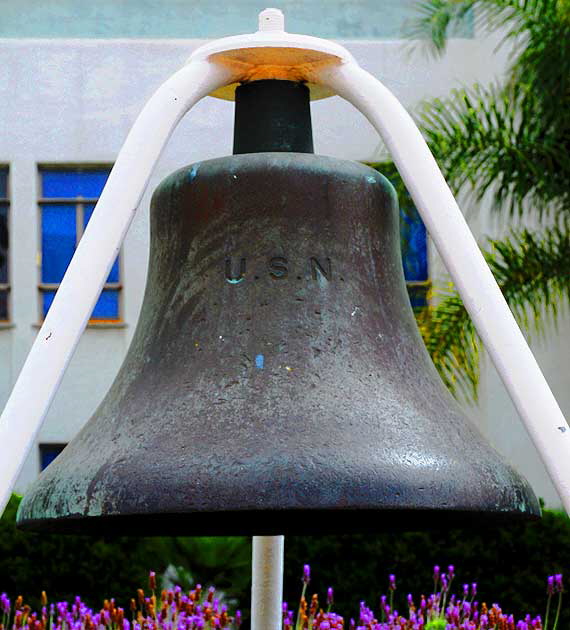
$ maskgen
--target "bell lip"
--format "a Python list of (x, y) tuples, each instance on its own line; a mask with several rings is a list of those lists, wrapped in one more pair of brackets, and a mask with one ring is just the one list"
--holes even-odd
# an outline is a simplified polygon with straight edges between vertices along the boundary
[(467, 529), (499, 527), (513, 523), (538, 521), (542, 516), (541, 506), (537, 503), (528, 505), (528, 510), (524, 512), (519, 510), (487, 511), (441, 509), (344, 509), (250, 510), (183, 513), (141, 514), (95, 516), (71, 515), (61, 518), (22, 518), (19, 510), (17, 520), (18, 529), (33, 532), (98, 536), (163, 536), (174, 535), (211, 536), (304, 535), (353, 534), (392, 531), (419, 531), (460, 528)]

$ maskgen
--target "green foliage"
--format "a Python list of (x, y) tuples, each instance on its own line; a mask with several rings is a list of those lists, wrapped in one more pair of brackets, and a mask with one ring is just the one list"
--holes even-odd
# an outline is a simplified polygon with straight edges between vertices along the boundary
[(559, 125), (552, 125), (540, 113), (540, 99), (519, 84), (510, 84), (505, 87), (497, 86), (455, 90), (449, 98), (437, 99), (423, 105), (419, 119), (424, 135), (453, 190), (458, 191), (465, 189), (473, 193), (478, 203), (489, 190), (493, 194), (496, 210), (506, 210), (510, 214), (522, 215), (531, 212), (540, 216), (547, 213), (570, 212), (570, 188), (568, 184), (570, 173), (569, 144), (561, 141)]
[(5, 591), (14, 596), (22, 594), (34, 609), (38, 609), (41, 591), (46, 590), (51, 600), (71, 600), (79, 593), (89, 605), (97, 609), (105, 598), (115, 597), (118, 605), (128, 609), (131, 598), (136, 596), (136, 588), (147, 587), (149, 570), (155, 570), (159, 576), (171, 565), (181, 567), (201, 581), (203, 585), (214, 584), (239, 606), (249, 603), (251, 543), (249, 539), (241, 537), (199, 538), (124, 537), (104, 538), (80, 536), (36, 534), (16, 530), (15, 519), (20, 497), (13, 495), (0, 522), (0, 591)]
[[(570, 302), (570, 271), (567, 264), (570, 259), (570, 229), (565, 221), (562, 226), (548, 228), (539, 233), (523, 230), (513, 232), (505, 240), (491, 240), (484, 250), (484, 254), (509, 306), (520, 324), (531, 331), (544, 334), (547, 314), (556, 317), (562, 304)], [(418, 323), (426, 346), (443, 380), (454, 394), (460, 393), (468, 399), (476, 399), (479, 367), (480, 342), (473, 325), (456, 290), (451, 286), (447, 289), (439, 288), (434, 295), (436, 305), (418, 315)]]
[[(377, 612), (380, 594), (388, 594), (388, 575), (396, 574), (395, 608), (405, 612), (407, 593), (431, 595), (433, 587), (432, 568), (438, 563), (444, 571), (448, 564), (454, 564), (456, 577), (452, 591), (460, 594), (463, 583), (478, 582), (477, 601), (489, 604), (499, 602), (503, 610), (521, 617), (527, 613), (544, 615), (546, 600), (546, 576), (556, 573), (570, 574), (570, 522), (564, 514), (545, 510), (542, 521), (530, 523), (515, 523), (499, 528), (481, 528), (474, 524), (472, 529), (433, 530), (426, 532), (409, 532), (372, 534), (348, 536), (287, 537), (285, 548), (285, 599), (291, 604), (296, 603), (301, 587), (302, 565), (306, 562), (312, 565), (312, 579), (306, 594), (319, 593), (322, 600), (328, 586), (334, 586), (336, 611), (347, 619), (358, 616), (358, 601), (364, 600)], [(564, 602), (559, 628), (570, 628), (570, 610)]]
[[(570, 234), (570, 24), (570, 0), (425, 0), (418, 4), (418, 17), (412, 28), (414, 36), (428, 38), (436, 55), (444, 52), (449, 34), (456, 25), (474, 14), (477, 26), (503, 33), (502, 44), (510, 42), (511, 59), (506, 82), (485, 87), (477, 85), (452, 92), (449, 97), (424, 103), (419, 116), (419, 124), (452, 190), (470, 195), (479, 203), (488, 192), (493, 196), (495, 209), (508, 218), (533, 215), (541, 219), (548, 217), (556, 226), (534, 234), (526, 230), (514, 232), (503, 241), (491, 241), (485, 255), (509, 304), (522, 324), (543, 331), (541, 319), (544, 312), (556, 315), (560, 301), (568, 298), (570, 279), (567, 265)], [(480, 344), (460, 299), (453, 286), (436, 291), (433, 310), (420, 315), (420, 326), (429, 351), (446, 384), (456, 393), (460, 392), (475, 399), (479, 372), (478, 363)]]
[(414, 22), (413, 33), (430, 39), (436, 52), (443, 52), (451, 29), (474, 10), (478, 24), (505, 34), (503, 41), (511, 41), (513, 48), (507, 81), (502, 85), (458, 90), (449, 97), (426, 103), (420, 120), (429, 143), (454, 188), (459, 191), (467, 182), (474, 186), (479, 199), (495, 182), (497, 204), (509, 203), (509, 209), (522, 211), (524, 201), (533, 203), (533, 211), (541, 213), (547, 203), (550, 210), (570, 210), (570, 51), (570, 0), (429, 0), (418, 4), (419, 18)]
[[(357, 614), (358, 602), (363, 599), (376, 610), (380, 594), (388, 592), (388, 574), (397, 574), (396, 606), (404, 611), (407, 592), (429, 595), (433, 586), (432, 565), (456, 564), (456, 590), (461, 590), (461, 583), (479, 582), (479, 602), (500, 602), (503, 609), (518, 615), (544, 613), (546, 575), (570, 572), (570, 522), (564, 514), (546, 511), (541, 522), (516, 523), (497, 529), (459, 529), (349, 536), (287, 537), (285, 548), (285, 598), (293, 608), (299, 599), (303, 563), (313, 564), (312, 578), (307, 595), (318, 592), (323, 600), (329, 585), (335, 588), (335, 609), (347, 619)], [(214, 583), (243, 609), (248, 608), (250, 581), (250, 540), (242, 538), (175, 539), (126, 537), (113, 539), (31, 534), (17, 531), (13, 525), (19, 499), (14, 496), (0, 523), (0, 591), (6, 591), (13, 597), (22, 593), (32, 607), (38, 609), (41, 590), (47, 590), (50, 601), (68, 599), (81, 595), (88, 605), (98, 608), (104, 598), (115, 597), (118, 605), (126, 607), (138, 588), (146, 588), (149, 568), (164, 571), (169, 565), (182, 566), (204, 585)], [(570, 627), (570, 610), (563, 608), (560, 628)], [(410, 530), (417, 524), (409, 522)]]
[(477, 2), (474, 0), (431, 0), (424, 2), (419, 2), (417, 6), (418, 13), (420, 17), (412, 23), (409, 34), (413, 39), (425, 38), (432, 42), (434, 52), (439, 53), (444, 52), (449, 31), (458, 23), (464, 20)]
[(176, 537), (167, 540), (168, 544), (168, 552), (171, 563), (171, 568), (166, 577), (170, 576), (170, 582), (173, 586), (177, 584), (188, 590), (198, 582), (208, 585), (215, 585), (218, 592), (223, 592), (227, 602), (233, 602), (234, 606), (247, 606), (249, 599), (249, 591), (251, 584), (251, 539), (247, 537)]
[(478, 201), (490, 189), (494, 190), (497, 207), (506, 206), (512, 211), (522, 212), (531, 203), (533, 212), (570, 211), (570, 188), (568, 184), (570, 172), (570, 2), (555, 0), (483, 0), (464, 2), (449, 0), (430, 0), (419, 5), (420, 17), (415, 23), (414, 32), (430, 38), (436, 51), (443, 52), (452, 24), (464, 19), (470, 10), (474, 9), (479, 23), (495, 30), (501, 28), (514, 47), (508, 79), (504, 85), (480, 86), (454, 91), (450, 97), (425, 103), (420, 121), (429, 144), (440, 163), (451, 186), (458, 192), (467, 184), (475, 188)]

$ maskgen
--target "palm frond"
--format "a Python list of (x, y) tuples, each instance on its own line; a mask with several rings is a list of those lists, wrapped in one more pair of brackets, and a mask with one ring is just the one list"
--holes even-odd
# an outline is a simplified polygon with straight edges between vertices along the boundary
[(457, 192), (467, 185), (474, 190), (478, 202), (489, 190), (493, 192), (496, 208), (507, 208), (511, 214), (521, 214), (530, 207), (540, 216), (545, 212), (570, 211), (570, 153), (567, 146), (560, 138), (560, 128), (544, 117), (537, 115), (540, 105), (533, 93), (518, 85), (512, 84), (504, 88), (497, 86), (455, 90), (449, 97), (424, 103), (418, 118), (423, 132), (451, 187)]
[[(570, 225), (567, 220), (562, 225), (550, 228), (540, 233), (523, 230), (512, 234), (504, 240), (492, 240), (484, 252), (488, 263), (510, 307), (519, 323), (534, 331), (543, 332), (549, 314), (555, 317), (563, 301), (570, 304)], [(460, 395), (469, 400), (476, 400), (479, 377), (479, 364), (480, 340), (458, 294), (452, 287), (436, 292), (437, 305), (418, 314), (418, 324), (427, 348), (445, 384), (456, 395)]]
[(525, 86), (528, 92), (532, 92), (538, 105), (535, 115), (545, 118), (557, 130), (561, 142), (566, 142), (566, 149), (570, 150), (570, 2), (566, 0), (550, 0), (537, 19), (525, 20), (521, 26), (523, 37), (518, 38), (518, 44), (515, 49), (516, 54), (511, 67), (511, 81)]
[(474, 16), (475, 26), (484, 28), (490, 31), (501, 30), (505, 32), (503, 42), (509, 39), (518, 38), (532, 29), (554, 19), (570, 18), (570, 12), (567, 8), (567, 0), (424, 0), (416, 4), (417, 17), (410, 24), (407, 35), (415, 39), (426, 39), (430, 41), (436, 54), (443, 53), (450, 35), (457, 26)]
[(416, 8), (419, 16), (410, 23), (408, 35), (413, 39), (426, 39), (430, 41), (436, 54), (441, 54), (445, 49), (449, 32), (463, 22), (476, 2), (476, 0), (427, 0), (417, 4)]

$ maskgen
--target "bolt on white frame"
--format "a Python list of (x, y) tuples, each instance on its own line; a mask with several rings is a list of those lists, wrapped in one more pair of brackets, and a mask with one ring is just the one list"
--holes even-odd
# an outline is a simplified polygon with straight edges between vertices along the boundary
[[(433, 240), (555, 486), (566, 510), (570, 514), (570, 429), (492, 275), (461, 212), (418, 128), (401, 104), (380, 81), (362, 69), (344, 48), (326, 40), (284, 32), (283, 13), (269, 8), (259, 15), (260, 29), (257, 33), (220, 39), (197, 49), (186, 65), (163, 84), (149, 100), (135, 122), (117, 158), (106, 185), (0, 418), (0, 514), (4, 509), (28, 452), (31, 448), (116, 257), (156, 163), (170, 135), (186, 112), (207, 94), (230, 99), (238, 82), (273, 78), (308, 82), (314, 98), (337, 94), (350, 102), (368, 118), (385, 142)], [(252, 604), (252, 630), (279, 630), (281, 622), (281, 598), (283, 559), (283, 536), (254, 537)]]

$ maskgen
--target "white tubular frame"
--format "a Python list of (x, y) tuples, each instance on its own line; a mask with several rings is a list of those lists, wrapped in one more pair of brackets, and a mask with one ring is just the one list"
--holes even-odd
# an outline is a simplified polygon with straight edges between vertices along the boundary
[(323, 68), (313, 80), (326, 86), (350, 102), (365, 115), (384, 140), (424, 222), (430, 235), (450, 274), (484, 344), (547, 469), (568, 514), (570, 513), (570, 431), (567, 423), (481, 252), (435, 160), (415, 123), (397, 99), (381, 82), (354, 63), (346, 63), (335, 67)]
[[(494, 363), (558, 491), (566, 509), (570, 515), (570, 430), (478, 247), (459, 208), (419, 130), (397, 99), (374, 77), (360, 68), (345, 49), (328, 41), (284, 33), (281, 13), (271, 8), (260, 14), (260, 32), (223, 40), (205, 46), (195, 52), (189, 63), (161, 86), (139, 115), (121, 150), (106, 185), (0, 419), (0, 515), (4, 509), (27, 454), (31, 448), (111, 268), (158, 159), (170, 135), (184, 114), (202, 97), (240, 81), (267, 78), (301, 80), (329, 89), (349, 101), (369, 119), (386, 143), (437, 248)], [(252, 630), (278, 630), (281, 626), (281, 601), (284, 540), (282, 536), (253, 537)]]
[(252, 581), (251, 604), (252, 617), (251, 630), (279, 630), (283, 627), (281, 614), (283, 581), (284, 547), (284, 536), (254, 536), (253, 541), (252, 566)]
[(230, 71), (207, 61), (195, 61), (185, 66), (164, 83), (150, 99), (136, 120), (118, 156), (105, 187), (20, 374), (0, 419), (0, 515), (4, 509), (23, 464), (34, 442), (78, 342), (84, 330), (139, 204), (153, 169), (172, 132), (185, 113), (198, 101), (209, 93), (231, 81)]

